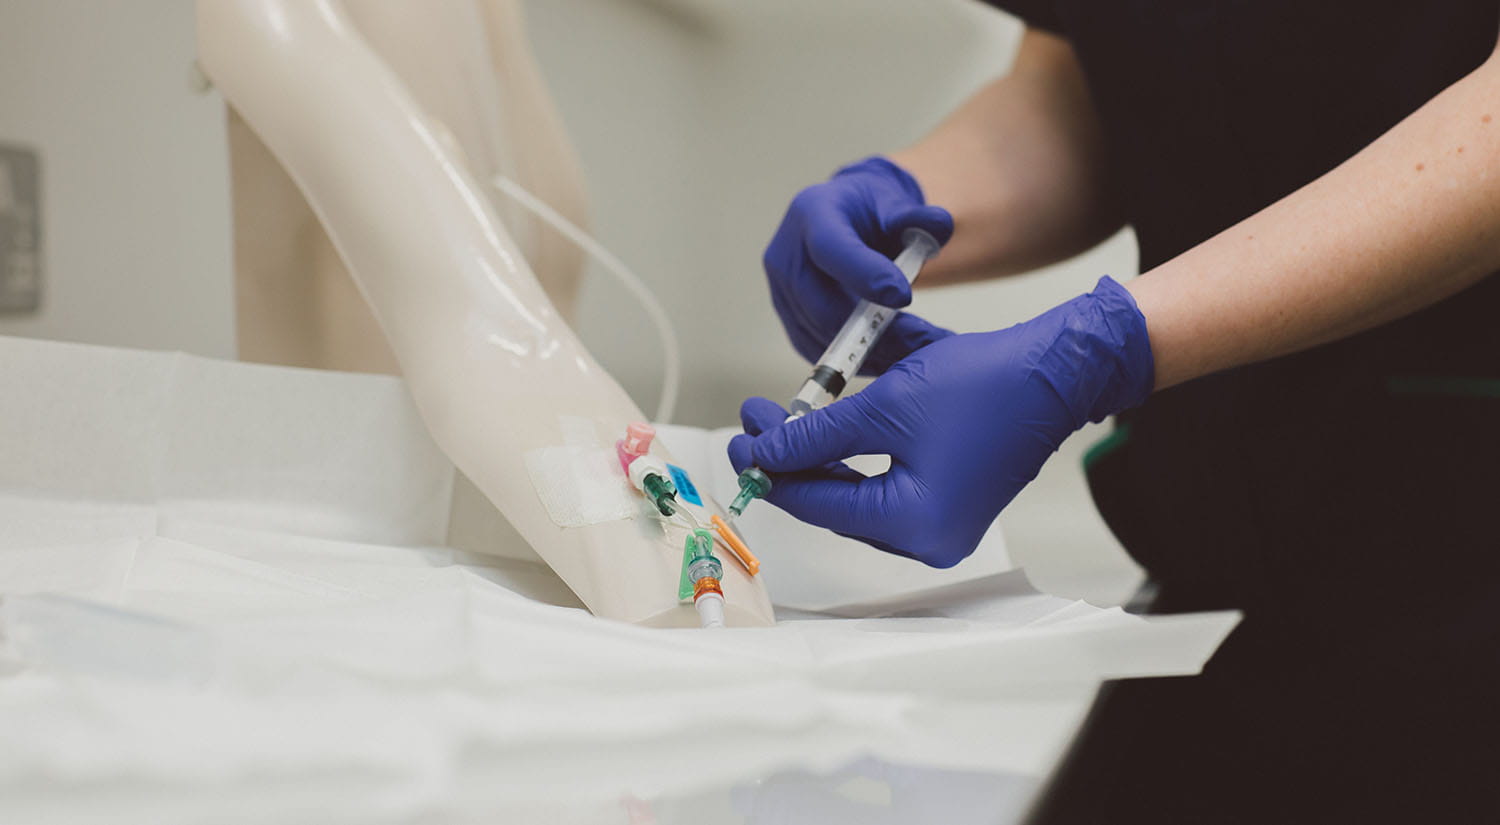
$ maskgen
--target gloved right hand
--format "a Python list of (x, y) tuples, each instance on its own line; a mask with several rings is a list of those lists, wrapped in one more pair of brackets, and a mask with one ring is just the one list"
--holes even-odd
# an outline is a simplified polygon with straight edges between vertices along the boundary
[[(1000, 512), (1037, 473), (1063, 440), (1082, 426), (1141, 403), (1153, 389), (1155, 365), (1146, 321), (1128, 289), (1105, 277), (1097, 288), (1027, 322), (1000, 331), (950, 336), (907, 357), (861, 391), (789, 422), (784, 409), (764, 398), (751, 398), (741, 409), (747, 434), (734, 437), (727, 450), (736, 473), (753, 464), (770, 474), (774, 483), (765, 500), (802, 520), (936, 567), (950, 567), (971, 553)], [(853, 455), (889, 455), (889, 471), (868, 478), (842, 462)]]
[[(900, 234), (909, 227), (921, 227), (943, 244), (953, 235), (953, 221), (947, 210), (926, 204), (920, 187), (911, 175), (884, 157), (873, 157), (840, 169), (829, 181), (806, 188), (795, 197), (763, 257), (773, 304), (794, 347), (808, 362), (815, 362), (861, 298), (889, 307), (903, 307), (911, 303), (910, 285), (891, 260), (900, 250)], [(917, 349), (952, 334), (904, 311), (898, 315), (872, 350), (862, 372), (876, 375)]]

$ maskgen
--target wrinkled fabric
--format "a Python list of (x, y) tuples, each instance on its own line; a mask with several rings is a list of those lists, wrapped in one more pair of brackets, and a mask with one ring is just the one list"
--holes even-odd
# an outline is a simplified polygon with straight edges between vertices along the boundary
[[(654, 630), (591, 617), (550, 569), (495, 540), (473, 543), (491, 556), (449, 548), (454, 468), (427, 436), (400, 380), (232, 363), (174, 355), (0, 338), (0, 370), (19, 388), (0, 400), (0, 823), (150, 822), (154, 825), (213, 823), (622, 823), (640, 805), (657, 823), (742, 821), (674, 801), (737, 789), (754, 804), (769, 773), (828, 770), (868, 755), (938, 770), (1038, 778), (1051, 768), (1101, 679), (1195, 673), (1237, 620), (1232, 613), (1152, 621), (1034, 592), (1016, 570), (944, 582), (847, 573), (863, 586), (826, 593), (815, 614), (756, 629)], [(788, 545), (762, 555), (778, 576), (812, 587), (822, 579), (806, 572), (830, 562), (812, 540), (745, 524), (746, 541)]]
[[(1235, 622), (1232, 613), (1157, 622), (1036, 593), (1017, 572), (866, 606), (849, 618), (811, 616), (753, 630), (656, 630), (626, 625), (522, 596), (551, 575), (538, 565), (432, 548), (376, 546), (179, 522), (156, 536), (61, 546), (0, 547), (0, 741), (0, 821), (38, 823), (87, 821), (339, 823), (530, 821), (620, 822), (618, 800), (630, 795), (651, 801), (740, 786), (782, 769), (825, 771), (866, 754), (936, 769), (1038, 778), (1046, 773), (1102, 678), (1194, 673)], [(554, 816), (526, 817), (536, 804), (556, 809)]]

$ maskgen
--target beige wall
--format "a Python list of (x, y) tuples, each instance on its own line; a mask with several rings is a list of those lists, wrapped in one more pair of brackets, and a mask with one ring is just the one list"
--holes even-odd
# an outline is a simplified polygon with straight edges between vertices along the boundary
[(193, 65), (195, 50), (191, 0), (0, 0), (0, 140), (41, 149), (43, 259), (41, 312), (33, 315), (0, 315), (0, 333), (233, 357), (227, 150), (221, 100), (196, 86)]

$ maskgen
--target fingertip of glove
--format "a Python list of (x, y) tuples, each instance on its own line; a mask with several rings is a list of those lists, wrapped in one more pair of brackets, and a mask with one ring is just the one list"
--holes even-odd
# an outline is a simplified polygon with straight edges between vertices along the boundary
[(971, 554), (972, 550), (965, 552), (957, 552), (949, 550), (939, 552), (919, 559), (929, 566), (936, 569), (952, 569)]
[(945, 245), (952, 237), (954, 230), (954, 221), (950, 213), (942, 207), (927, 205), (916, 211), (912, 217), (911, 225), (924, 229), (936, 239), (940, 245)]
[(910, 286), (900, 272), (893, 264), (890, 268), (893, 272), (886, 275), (894, 274), (894, 279), (888, 279), (876, 285), (872, 294), (868, 296), (869, 299), (883, 306), (895, 308), (907, 307), (912, 302), (912, 294)]
[(913, 350), (955, 335), (953, 331), (934, 324), (917, 315), (903, 312), (894, 319), (885, 337), (895, 336), (901, 343)]
[(908, 172), (893, 161), (882, 155), (873, 155), (838, 168), (832, 177), (837, 177), (860, 173), (872, 173), (891, 178), (901, 185), (915, 190), (920, 194), (920, 188)]
[(742, 404), (740, 412), (741, 423), (746, 433), (756, 437), (766, 430), (785, 421), (788, 414), (785, 409), (775, 402), (763, 397), (751, 397)]
[(781, 470), (782, 463), (781, 459), (785, 452), (778, 437), (773, 433), (755, 437), (748, 446), (751, 463), (768, 470), (775, 471)]
[(954, 222), (950, 213), (945, 208), (929, 205), (913, 207), (893, 217), (888, 227), (892, 237), (899, 238), (901, 233), (910, 228), (917, 228), (927, 232), (941, 245), (946, 244), (952, 237), (954, 230)]
[(826, 418), (827, 412), (825, 408), (803, 417), (768, 428), (754, 440), (752, 451), (752, 456), (756, 465), (773, 472), (797, 472), (822, 463), (821, 456), (825, 450), (826, 442), (833, 433)]
[(732, 438), (727, 446), (727, 453), (735, 473), (741, 472), (752, 463), (752, 449), (755, 437), (748, 434), (741, 434)]
[(776, 472), (803, 469), (794, 465), (795, 451), (788, 442), (787, 425), (770, 428), (755, 438), (750, 447), (750, 454), (754, 464), (770, 471)]

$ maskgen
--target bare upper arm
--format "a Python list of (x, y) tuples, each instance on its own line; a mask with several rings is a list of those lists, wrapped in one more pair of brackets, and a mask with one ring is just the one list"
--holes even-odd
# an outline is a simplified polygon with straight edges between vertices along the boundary
[(1081, 67), (1070, 42), (1059, 35), (1037, 28), (1027, 27), (1022, 37), (1011, 71), (1011, 75), (1039, 73), (1074, 72), (1081, 74)]

